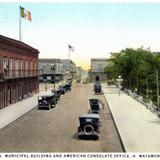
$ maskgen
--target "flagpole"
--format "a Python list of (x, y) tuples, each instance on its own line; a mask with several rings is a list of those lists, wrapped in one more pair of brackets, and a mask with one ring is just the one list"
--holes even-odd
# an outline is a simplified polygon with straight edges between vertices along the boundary
[(21, 41), (21, 8), (20, 10), (21, 6), (19, 6), (19, 41)]
[(70, 48), (68, 51), (68, 58), (70, 61)]

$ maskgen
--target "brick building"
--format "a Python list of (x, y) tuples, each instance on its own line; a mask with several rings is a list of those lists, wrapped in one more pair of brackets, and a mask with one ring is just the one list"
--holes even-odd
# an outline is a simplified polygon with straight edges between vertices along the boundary
[(4, 107), (21, 100), (33, 94), (38, 92), (39, 88), (38, 81), (38, 57), (39, 51), (24, 43), (10, 38), (5, 37), (1, 35), (0, 36), (0, 109), (4, 108)]

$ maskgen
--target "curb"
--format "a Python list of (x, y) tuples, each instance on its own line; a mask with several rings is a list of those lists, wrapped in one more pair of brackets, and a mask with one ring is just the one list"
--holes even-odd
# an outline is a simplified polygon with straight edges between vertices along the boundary
[(16, 122), (22, 118), (23, 118), (23, 116), (27, 114), (36, 108), (38, 106), (34, 106), (33, 108), (27, 111), (21, 115), (11, 122), (5, 126), (0, 129), (0, 131), (4, 129), (6, 129), (11, 126), (15, 124)]

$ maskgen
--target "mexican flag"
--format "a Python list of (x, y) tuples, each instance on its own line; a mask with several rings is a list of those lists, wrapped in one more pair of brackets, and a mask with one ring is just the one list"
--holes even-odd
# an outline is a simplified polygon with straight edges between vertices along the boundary
[(31, 14), (32, 13), (26, 10), (24, 10), (26, 9), (20, 6), (20, 13), (21, 17), (22, 17), (27, 20), (30, 21), (32, 21)]

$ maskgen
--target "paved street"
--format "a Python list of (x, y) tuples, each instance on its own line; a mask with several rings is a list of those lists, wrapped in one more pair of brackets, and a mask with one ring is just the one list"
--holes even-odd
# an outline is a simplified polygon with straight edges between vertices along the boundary
[(3, 152), (122, 152), (122, 147), (115, 127), (108, 108), (105, 99), (103, 95), (100, 95), (99, 98), (102, 99), (105, 104), (105, 108), (103, 112), (102, 119), (102, 130), (101, 136), (99, 141), (93, 140), (79, 140), (77, 137), (77, 129), (79, 125), (78, 117), (83, 114), (88, 113), (88, 99), (91, 95), (93, 86), (90, 84), (75, 84), (72, 91), (62, 96), (56, 107), (50, 111), (46, 110), (37, 110), (37, 107), (7, 127), (0, 130), (0, 151)]

